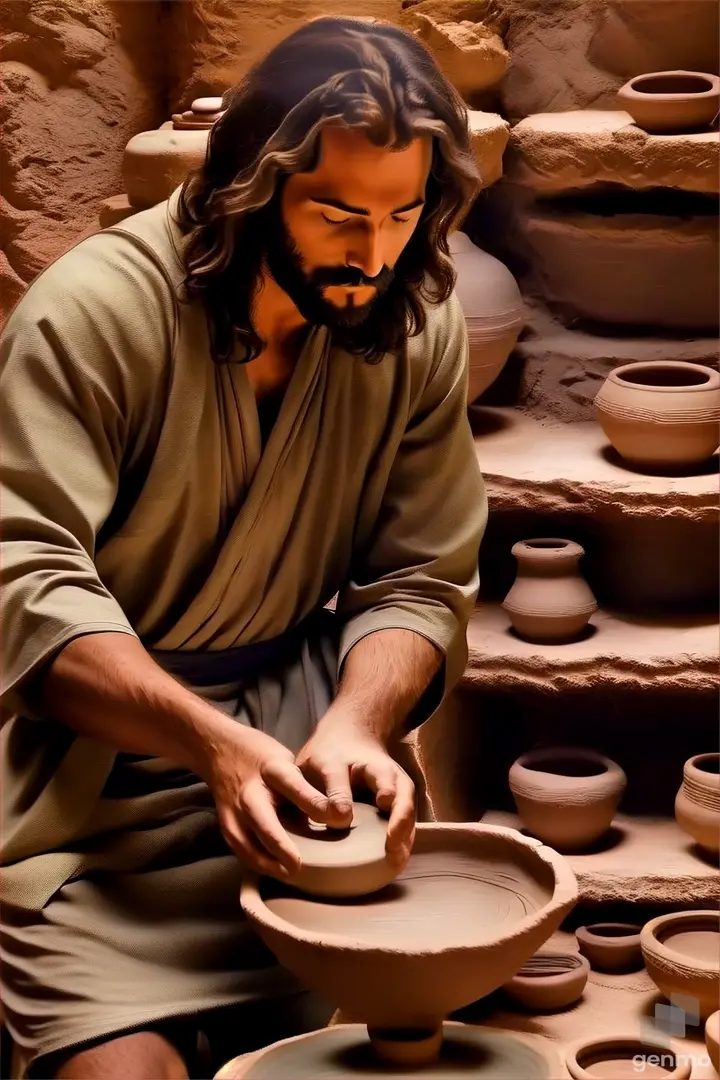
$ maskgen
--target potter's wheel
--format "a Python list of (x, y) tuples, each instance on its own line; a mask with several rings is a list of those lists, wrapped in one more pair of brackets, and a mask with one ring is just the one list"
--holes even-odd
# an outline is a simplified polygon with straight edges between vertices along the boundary
[(278, 1043), (256, 1054), (247, 1055), (229, 1063), (217, 1074), (216, 1080), (347, 1080), (354, 1077), (390, 1078), (402, 1080), (420, 1076), (425, 1080), (437, 1080), (451, 1076), (480, 1078), (484, 1080), (555, 1080), (564, 1073), (560, 1056), (546, 1040), (450, 1022), (444, 1023), (444, 1039), (439, 1058), (426, 1066), (411, 1065), (405, 1068), (385, 1064), (378, 1059), (368, 1039), (366, 1028), (358, 1024), (339, 1025)]

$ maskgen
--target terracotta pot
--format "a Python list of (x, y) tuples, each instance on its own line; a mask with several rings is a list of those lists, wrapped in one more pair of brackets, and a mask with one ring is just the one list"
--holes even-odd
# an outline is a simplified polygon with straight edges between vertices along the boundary
[(645, 925), (641, 933), (641, 947), (647, 972), (665, 997), (673, 995), (685, 995), (698, 1001), (700, 1015), (704, 1020), (717, 1008), (720, 991), (720, 912), (711, 910), (677, 912), (655, 918)]
[(705, 1042), (708, 1053), (714, 1068), (720, 1075), (720, 1011), (714, 1011), (707, 1020), (705, 1027)]
[(138, 208), (148, 208), (168, 198), (193, 169), (200, 167), (205, 161), (209, 131), (215, 121), (222, 113), (222, 98), (201, 98), (194, 101), (190, 110), (181, 114), (175, 114), (172, 122), (165, 123), (158, 129), (139, 133), (128, 142), (124, 152), (122, 170), (125, 192), (131, 205)]
[(671, 469), (697, 465), (707, 460), (720, 445), (720, 374), (705, 366), (677, 361), (655, 361), (624, 365), (613, 370), (594, 399), (599, 423), (616, 451), (629, 462), (642, 468)]
[(616, 763), (592, 750), (581, 748), (549, 748), (530, 751), (517, 759), (509, 771), (509, 783), (520, 818), (529, 831), (551, 846), (562, 851), (577, 851), (586, 848), (605, 833), (609, 827), (626, 786), (626, 775)]
[(720, 754), (716, 752), (696, 755), (685, 762), (683, 770), (683, 781), (675, 799), (675, 817), (681, 828), (696, 840), (700, 846), (713, 853), (720, 852)]
[(642, 74), (629, 80), (618, 92), (619, 104), (630, 114), (637, 125), (649, 133), (662, 133), (690, 131), (709, 127), (720, 110), (720, 79), (714, 74), (677, 70)]
[(580, 999), (587, 981), (590, 969), (587, 959), (574, 953), (540, 952), (527, 961), (513, 979), (504, 985), (503, 989), (511, 998), (531, 1011), (545, 1012), (560, 1011)]
[(656, 1080), (689, 1080), (692, 1067), (690, 1056), (678, 1054), (664, 1042), (633, 1034), (598, 1037), (580, 1040), (566, 1049), (566, 1064), (573, 1080), (629, 1080), (634, 1076), (641, 1076)]
[(575, 640), (585, 629), (591, 616), (597, 609), (597, 604), (589, 587), (580, 574), (578, 564), (584, 553), (583, 547), (569, 540), (556, 538), (536, 538), (517, 542), (511, 549), (518, 563), (517, 577), (503, 604), (515, 630), (525, 640), (535, 643), (562, 644)]
[(336, 830), (309, 822), (305, 814), (283, 816), (283, 824), (300, 853), (302, 864), (299, 870), (289, 881), (294, 887), (309, 894), (332, 897), (362, 896), (380, 890), (396, 877), (396, 869), (386, 854), (387, 821), (374, 806), (355, 802), (353, 809), (353, 822), (348, 830)]
[(477, 824), (419, 824), (411, 860), (394, 884), (369, 897), (340, 903), (299, 895), (284, 883), (248, 875), (242, 884), (241, 901), (248, 918), (277, 959), (303, 983), (340, 1008), (347, 1019), (366, 1023), (380, 1055), (397, 1060), (390, 1043), (424, 1043), (429, 1057), (438, 1043), (433, 1037), (446, 1015), (497, 989), (522, 967), (560, 924), (577, 899), (577, 883), (566, 861), (557, 853), (511, 829)]
[(472, 402), (489, 387), (500, 373), (516, 343), (524, 321), (523, 301), (517, 284), (513, 276), (503, 263), (474, 245), (468, 236), (461, 232), (453, 232), (449, 238), (450, 251), (457, 274), (455, 291), (465, 314), (469, 347), (469, 378), (468, 401)]
[(578, 928), (576, 936), (581, 953), (587, 958), (593, 970), (610, 973), (623, 973), (639, 970), (644, 966), (640, 944), (641, 926), (636, 924), (616, 923), (596, 923)]

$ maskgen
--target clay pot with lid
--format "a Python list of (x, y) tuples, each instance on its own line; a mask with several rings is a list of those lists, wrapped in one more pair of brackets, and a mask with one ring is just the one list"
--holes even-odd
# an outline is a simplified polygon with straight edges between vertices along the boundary
[(588, 979), (590, 966), (585, 957), (572, 953), (541, 951), (527, 961), (516, 975), (501, 988), (512, 999), (531, 1011), (550, 1012), (566, 1008), (580, 999)]
[(517, 634), (527, 641), (542, 644), (565, 644), (577, 639), (585, 629), (591, 616), (598, 608), (591, 589), (580, 574), (578, 565), (585, 552), (580, 545), (570, 540), (558, 538), (535, 538), (517, 542), (512, 548), (512, 554), (518, 562), (517, 578), (502, 604)]
[(533, 750), (521, 755), (512, 766), (509, 773), (509, 784), (520, 818), (528, 830), (547, 844), (560, 851), (581, 851), (588, 847), (608, 830), (627, 782), (624, 771), (612, 760), (592, 750), (581, 748), (547, 748)]
[(677, 70), (641, 74), (631, 79), (621, 87), (617, 94), (620, 105), (631, 115), (637, 126), (650, 133), (681, 133), (709, 127), (720, 112), (720, 79), (716, 75), (700, 72)]
[(641, 948), (647, 972), (662, 994), (669, 999), (673, 995), (684, 995), (697, 1002), (700, 1017), (705, 1020), (716, 1010), (720, 996), (720, 912), (711, 910), (698, 910), (673, 913), (655, 918), (646, 923), (641, 932)]
[(639, 970), (644, 966), (640, 944), (641, 926), (636, 924), (607, 922), (578, 927), (576, 935), (581, 954), (587, 958), (593, 970), (608, 973), (625, 973)]
[(708, 1053), (714, 1068), (720, 1075), (720, 1009), (712, 1014), (707, 1020), (705, 1027), (705, 1042)]
[(585, 1038), (570, 1045), (566, 1051), (566, 1065), (573, 1080), (629, 1080), (634, 1076), (644, 1076), (654, 1080), (690, 1080), (692, 1066), (690, 1055), (677, 1053), (665, 1042), (645, 1036), (620, 1034), (612, 1036), (595, 1036), (589, 1039)]
[(465, 233), (457, 231), (449, 236), (450, 253), (457, 273), (455, 291), (465, 315), (469, 349), (469, 369), (468, 402), (472, 403), (492, 384), (500, 373), (516, 343), (524, 322), (524, 307), (520, 290), (514, 277), (504, 264), (475, 245)]
[(700, 846), (709, 852), (717, 854), (720, 850), (720, 754), (716, 752), (695, 755), (685, 762), (683, 770), (683, 780), (675, 801), (675, 816), (678, 823), (683, 830), (695, 839)]
[(214, 123), (223, 114), (222, 97), (207, 97), (194, 100), (191, 109), (173, 116), (173, 120), (154, 130), (139, 133), (128, 142), (123, 157), (122, 170), (125, 192), (131, 205), (140, 209), (148, 208), (167, 199), (186, 178), (189, 172), (203, 165), (207, 152), (208, 134)]
[(597, 418), (612, 446), (625, 460), (641, 469), (672, 470), (701, 464), (711, 457), (720, 444), (720, 374), (707, 366), (678, 361), (654, 361), (622, 365), (611, 372), (595, 398)]

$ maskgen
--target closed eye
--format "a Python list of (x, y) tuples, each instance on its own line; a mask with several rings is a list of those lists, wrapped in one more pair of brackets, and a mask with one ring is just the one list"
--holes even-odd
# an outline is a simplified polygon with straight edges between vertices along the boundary
[[(323, 212), (321, 215), (324, 221), (329, 224), (335, 226), (339, 226), (347, 224), (352, 219), (348, 218), (337, 220), (330, 218)], [(392, 220), (397, 223), (404, 224), (409, 222), (411, 218), (405, 218), (394, 215), (392, 215)]]

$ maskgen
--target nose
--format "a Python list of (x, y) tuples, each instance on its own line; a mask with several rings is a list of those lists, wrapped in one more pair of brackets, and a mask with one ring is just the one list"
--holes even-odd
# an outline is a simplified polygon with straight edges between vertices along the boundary
[(379, 230), (370, 226), (362, 231), (360, 236), (353, 238), (353, 246), (346, 259), (347, 265), (360, 269), (368, 278), (374, 278), (380, 273), (385, 264), (384, 254)]

